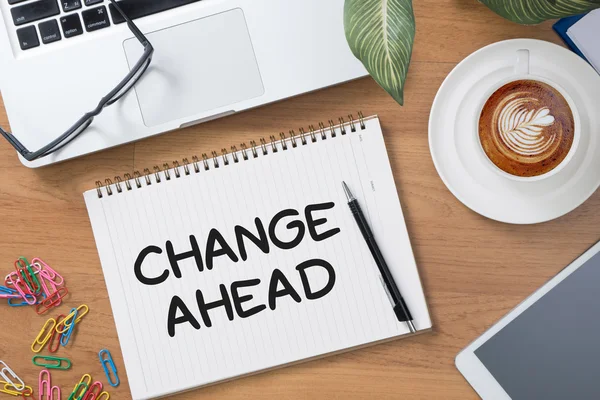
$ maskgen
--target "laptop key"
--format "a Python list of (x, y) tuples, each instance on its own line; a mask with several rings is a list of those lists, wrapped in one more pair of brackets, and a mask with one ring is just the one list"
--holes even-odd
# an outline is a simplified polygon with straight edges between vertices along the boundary
[(52, 16), (59, 14), (60, 11), (56, 0), (38, 0), (33, 2), (29, 2), (23, 5), (11, 8), (11, 12), (14, 24), (18, 26)]
[[(167, 10), (200, 1), (201, 0), (121, 0), (117, 2), (120, 7), (129, 18), (134, 19), (151, 15)], [(114, 24), (119, 24), (125, 22), (125, 21), (111, 3), (110, 6), (110, 10)]]
[(19, 29), (16, 31), (21, 49), (24, 50), (30, 49), (39, 46), (39, 41), (35, 27), (36, 26), (29, 26)]
[(78, 14), (73, 14), (67, 15), (60, 18), (60, 22), (62, 27), (65, 38), (70, 38), (82, 34), (83, 32), (81, 21)]
[(85, 29), (90, 32), (110, 26), (110, 22), (107, 11), (105, 6), (101, 6), (99, 7), (83, 11), (82, 16), (84, 23)]
[(26, 0), (8, 0), (8, 4), (11, 5), (19, 3), (24, 1)]
[(39, 24), (39, 30), (42, 42), (42, 43), (47, 44), (57, 41), (61, 40), (62, 37), (60, 31), (57, 20), (52, 19)]
[(90, 6), (96, 4), (101, 3), (104, 1), (102, 0), (84, 0), (84, 4), (87, 6)]
[(81, 0), (60, 0), (64, 12), (67, 12), (78, 9), (82, 7), (81, 2)]

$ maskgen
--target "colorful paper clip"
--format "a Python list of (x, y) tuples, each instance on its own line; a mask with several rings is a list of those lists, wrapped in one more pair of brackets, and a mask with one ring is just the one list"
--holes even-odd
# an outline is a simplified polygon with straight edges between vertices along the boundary
[(61, 389), (57, 386), (52, 386), (51, 381), (51, 376), (49, 370), (41, 370), (39, 377), (38, 400), (61, 400)]
[(24, 301), (20, 304), (16, 303), (11, 303), (11, 299), (9, 299), (9, 305), (14, 306), (33, 305), (37, 303), (37, 299), (34, 295), (30, 293), (28, 288), (19, 278), (18, 273), (12, 272), (6, 276), (5, 281), (5, 285), (14, 287), (15, 289)]
[(41, 290), (41, 286), (36, 276), (35, 272), (25, 257), (20, 257), (14, 262), (15, 269), (20, 278), (26, 285), (30, 294), (34, 295), (39, 294)]
[[(89, 312), (89, 308), (85, 303), (76, 308), (76, 312), (73, 308), (70, 313), (65, 317), (62, 320), (58, 320), (57, 331), (59, 333), (63, 333), (67, 332), (70, 326), (70, 321), (74, 316), (77, 311), (77, 316), (75, 319), (75, 323), (79, 323), (84, 316)], [(62, 324), (63, 328), (59, 329)]]
[(22, 396), (23, 399), (33, 396), (33, 390), (31, 387), (27, 386), (20, 390), (16, 390), (14, 385), (4, 381), (0, 380), (0, 386), (2, 386), (0, 389), (0, 393), (4, 393), (15, 397)]
[[(80, 382), (77, 386), (76, 384), (75, 390), (72, 392), (68, 398), (68, 400), (83, 400), (83, 396), (84, 396), (88, 389), (88, 385), (82, 382)], [(80, 393), (79, 395), (77, 394)]]
[(8, 384), (14, 387), (18, 391), (22, 391), (26, 387), (22, 379), (18, 377), (10, 367), (4, 362), (0, 359), (0, 377)]
[(110, 394), (108, 392), (104, 391), (94, 400), (109, 400), (110, 398)]
[(61, 391), (60, 387), (56, 386), (53, 386), (51, 389), (50, 396), (47, 400), (61, 400)]
[[(56, 285), (50, 280), (48, 280), (44, 274), (40, 272), (39, 277), (40, 275), (40, 281), (42, 288), (42, 293), (44, 294), (45, 298), (51, 297), (52, 295), (58, 291), (58, 289)], [(61, 305), (61, 300), (60, 300), (54, 305), (57, 306)]]
[(95, 381), (89, 388), (83, 400), (93, 400), (97, 399), (100, 395), (103, 389), (103, 383), (99, 381)]
[(43, 369), (45, 370), (40, 371), (38, 383), (38, 394), (39, 400), (41, 400), (45, 397), (46, 399), (50, 398), (51, 394), (51, 376), (49, 370)]
[(69, 314), (61, 320), (60, 320), (58, 324), (61, 325), (56, 328), (57, 332), (63, 334), (67, 332), (71, 327), (73, 324), (74, 326), (73, 322), (74, 320), (76, 324), (77, 322), (77, 318), (76, 313), (78, 316), (78, 312), (76, 308), (72, 308)]
[(44, 324), (41, 330), (38, 334), (31, 346), (31, 350), (36, 353), (38, 353), (41, 351), (51, 338), (56, 327), (56, 320), (50, 317)]
[(1, 286), (0, 284), (0, 293), (7, 294), (15, 294), (17, 293), (16, 290), (9, 288), (5, 286)]
[(40, 274), (44, 274), (47, 279), (57, 286), (61, 286), (64, 282), (64, 278), (59, 274), (45, 262), (39, 258), (32, 258), (32, 265), (39, 265)]
[[(99, 358), (102, 365), (109, 384), (113, 387), (119, 386), (120, 382), (114, 362), (110, 353), (107, 349), (104, 349), (99, 352)], [(111, 376), (111, 371), (111, 369), (114, 376), (114, 382)]]
[[(60, 346), (60, 339), (61, 335), (57, 332), (59, 328), (59, 323), (57, 323), (56, 328), (53, 330), (52, 335), (48, 342), (48, 348), (49, 352), (53, 353), (57, 352)], [(64, 320), (64, 315), (62, 314), (55, 319), (58, 321), (60, 321), (62, 317)], [(56, 345), (54, 347), (53, 345), (56, 341)], [(54, 339), (56, 338), (57, 340)]]
[(6, 299), (14, 298), (21, 298), (20, 294), (14, 289), (8, 288), (10, 287), (2, 286), (0, 284), (0, 298), (8, 298)]
[(73, 308), (70, 313), (74, 313), (70, 324), (68, 324), (68, 330), (64, 333), (62, 334), (60, 339), (60, 343), (62, 346), (66, 346), (69, 342), (74, 329), (76, 324), (77, 310), (78, 309)]
[(67, 287), (61, 287), (59, 289), (36, 306), (36, 311), (38, 315), (41, 315), (57, 305), (57, 303), (61, 301), (68, 293)]
[[(28, 294), (26, 294), (25, 300), (22, 300), (22, 297), (16, 298), (9, 298), (8, 301), (8, 305), (12, 307), (16, 307), (29, 306), (35, 304), (36, 304), (37, 299), (32, 295)], [(20, 300), (19, 303), (15, 301)]]
[[(49, 369), (68, 370), (72, 365), (70, 359), (48, 356), (41, 356), (37, 355), (32, 357), (32, 361), (34, 365)], [(47, 362), (45, 363), (38, 362), (39, 359)]]
[(6, 293), (0, 293), (0, 299), (20, 299), (22, 298), (15, 290), (15, 292), (10, 294)]
[(85, 384), (86, 390), (81, 394), (85, 395), (86, 394), (88, 389), (92, 383), (92, 378), (90, 374), (83, 374), (80, 380), (74, 387), (72, 394), (76, 394), (78, 389), (79, 388), (81, 384)]

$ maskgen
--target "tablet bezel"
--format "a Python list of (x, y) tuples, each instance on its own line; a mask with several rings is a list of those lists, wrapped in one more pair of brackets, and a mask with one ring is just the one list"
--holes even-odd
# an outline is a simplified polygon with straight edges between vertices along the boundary
[(557, 285), (600, 251), (600, 241), (590, 248), (535, 292), (523, 301), (503, 317), (495, 324), (469, 345), (458, 354), (455, 360), (455, 365), (469, 383), (482, 399), (508, 400), (512, 399), (505, 391), (485, 366), (475, 354), (475, 350), (482, 346), (482, 345)]

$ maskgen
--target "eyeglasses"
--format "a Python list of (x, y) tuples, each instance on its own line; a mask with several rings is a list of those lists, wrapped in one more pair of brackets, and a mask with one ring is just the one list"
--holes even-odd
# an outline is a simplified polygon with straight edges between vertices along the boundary
[(68, 144), (77, 137), (90, 126), (96, 116), (100, 114), (104, 108), (113, 104), (126, 94), (136, 84), (146, 71), (151, 62), (154, 49), (150, 42), (127, 15), (123, 11), (115, 0), (110, 0), (111, 3), (126, 22), (130, 30), (143, 46), (144, 50), (141, 57), (127, 75), (115, 88), (102, 98), (95, 109), (87, 113), (65, 132), (49, 144), (34, 152), (29, 151), (15, 136), (7, 132), (0, 127), (0, 134), (28, 161), (33, 161), (42, 158), (59, 150)]

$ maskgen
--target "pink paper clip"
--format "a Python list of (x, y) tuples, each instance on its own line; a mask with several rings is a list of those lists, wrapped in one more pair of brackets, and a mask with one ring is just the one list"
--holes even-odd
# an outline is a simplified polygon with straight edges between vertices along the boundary
[(101, 394), (103, 389), (103, 383), (99, 381), (95, 381), (89, 388), (83, 400), (94, 400)]
[[(41, 264), (37, 263), (32, 263), (32, 267), (37, 271), (38, 275), (38, 279), (41, 284), (43, 293), (45, 294), (46, 298), (49, 298), (50, 296), (58, 291), (56, 283), (52, 279), (42, 268)], [(61, 305), (61, 299), (54, 305), (57, 306)], [(64, 281), (61, 276), (61, 280)]]
[(38, 400), (61, 400), (61, 392), (59, 387), (57, 386), (52, 387), (51, 382), (51, 376), (49, 370), (41, 370), (39, 377), (39, 381)]
[(39, 258), (32, 259), (32, 264), (40, 264), (40, 273), (46, 274), (47, 279), (53, 282), (57, 286), (61, 286), (64, 282), (64, 278), (59, 274), (45, 262)]
[(17, 272), (11, 272), (6, 276), (5, 280), (5, 284), (8, 288), (9, 285), (15, 288), (21, 297), (27, 304), (32, 305), (36, 304), (37, 298), (32, 294), (31, 294), (29, 289), (19, 278)]
[(51, 394), (51, 377), (49, 371), (44, 369), (45, 370), (40, 371), (39, 377), (38, 396), (38, 400), (46, 400), (50, 398)]
[(0, 299), (19, 299), (22, 297), (18, 294), (0, 294)]
[(12, 289), (6, 286), (0, 286), (0, 298), (10, 299), (11, 298), (21, 298), (21, 295), (14, 289)]

